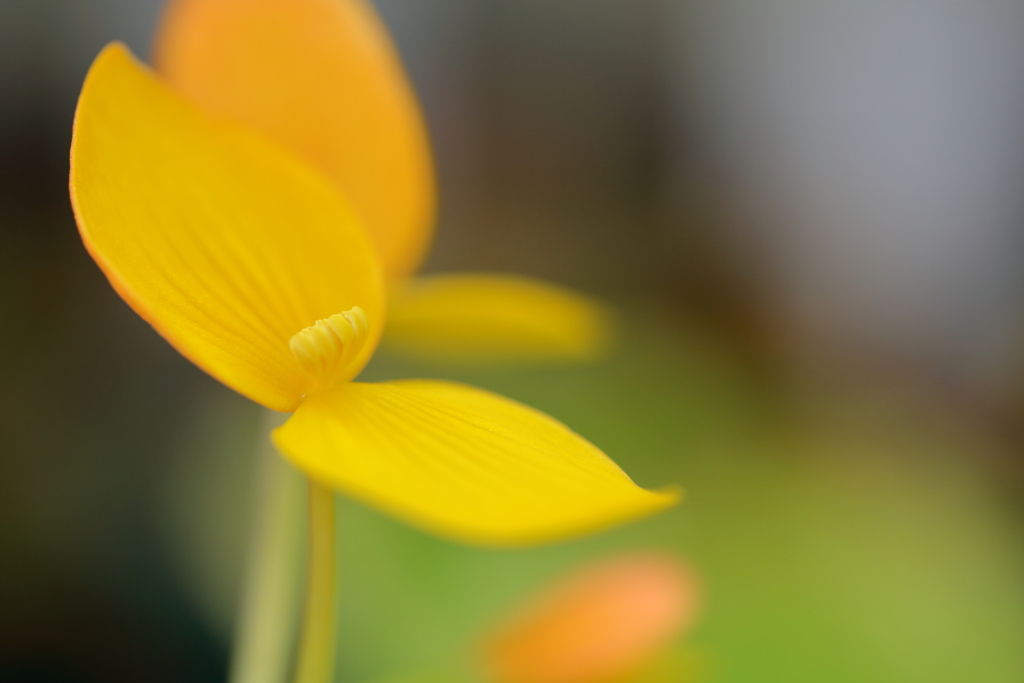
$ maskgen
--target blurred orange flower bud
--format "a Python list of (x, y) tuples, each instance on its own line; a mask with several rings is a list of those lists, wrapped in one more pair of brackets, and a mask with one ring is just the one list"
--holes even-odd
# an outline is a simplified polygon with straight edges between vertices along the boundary
[(699, 604), (699, 588), (692, 570), (677, 559), (654, 554), (619, 557), (593, 565), (571, 575), (541, 595), (495, 634), (484, 646), (484, 665), (491, 678), (498, 683), (602, 683), (616, 679), (642, 666), (659, 652), (674, 635), (690, 628), (695, 619)]

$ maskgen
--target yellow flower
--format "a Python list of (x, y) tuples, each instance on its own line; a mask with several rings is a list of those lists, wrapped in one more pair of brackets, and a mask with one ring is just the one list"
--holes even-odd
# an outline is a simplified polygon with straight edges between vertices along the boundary
[(255, 132), (189, 103), (136, 60), (118, 43), (102, 51), (86, 77), (76, 114), (71, 156), (71, 195), (77, 222), (86, 246), (119, 294), (181, 353), (221, 382), (270, 409), (296, 413), (273, 434), (278, 450), (313, 479), (438, 534), (487, 545), (532, 543), (589, 531), (659, 511), (677, 501), (676, 491), (651, 492), (639, 488), (601, 451), (552, 418), (504, 398), (460, 384), (423, 380), (369, 384), (352, 382), (377, 347), (385, 319), (384, 281), (376, 251), (337, 186), (321, 173)]
[(391, 41), (371, 6), (363, 0), (173, 0), (168, 6), (156, 38), (155, 67), (175, 89), (205, 108), (246, 124), (288, 148), (333, 179), (362, 220), (381, 259), (389, 291), (387, 344), (416, 354), (462, 360), (539, 359), (584, 359), (596, 356), (606, 347), (609, 325), (602, 305), (568, 290), (522, 277), (473, 274), (450, 274), (411, 279), (428, 248), (434, 223), (436, 191), (428, 139), (417, 102)]

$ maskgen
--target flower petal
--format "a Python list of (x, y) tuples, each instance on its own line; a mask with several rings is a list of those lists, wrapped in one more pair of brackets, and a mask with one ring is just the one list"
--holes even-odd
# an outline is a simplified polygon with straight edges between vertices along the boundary
[(405, 352), (429, 358), (463, 362), (515, 360), (588, 360), (599, 356), (608, 348), (612, 328), (610, 315), (604, 306), (592, 299), (563, 287), (519, 276), (476, 274), (446, 274), (415, 279), (392, 294), (384, 343)]
[(699, 590), (692, 569), (674, 558), (650, 553), (620, 556), (588, 566), (564, 579), (536, 598), (488, 640), (483, 653), (490, 680), (502, 683), (582, 683), (632, 680), (628, 675), (653, 659), (675, 633), (691, 625), (697, 612)]
[(435, 188), (429, 147), (421, 114), (394, 47), (370, 4), (362, 0), (174, 0), (169, 4), (156, 42), (155, 59), (158, 70), (179, 90), (203, 106), (246, 123), (292, 149), (336, 181), (362, 217), (389, 275), (399, 277), (415, 270), (429, 241), (434, 217)]
[(376, 384), (350, 383), (309, 397), (290, 420), (273, 434), (280, 452), (310, 476), (425, 529), (463, 541), (491, 545), (516, 545), (548, 541), (594, 531), (658, 512), (676, 503), (678, 491), (651, 492), (640, 488), (600, 450), (552, 418), (513, 401), (464, 385), (430, 380), (409, 380)]
[(354, 374), (371, 355), (384, 320), (383, 292), (377, 259), (356, 220), (334, 185), (293, 156), (231, 123), (215, 121), (171, 91), (117, 43), (103, 50), (88, 74), (79, 102), (71, 153), (71, 190), (73, 207), (84, 243), (120, 295), (179, 351), (217, 379), (259, 403), (276, 410), (293, 411), (311, 382), (288, 347), (291, 336), (318, 320), (358, 306), (365, 310), (371, 326), (363, 356), (351, 365)]

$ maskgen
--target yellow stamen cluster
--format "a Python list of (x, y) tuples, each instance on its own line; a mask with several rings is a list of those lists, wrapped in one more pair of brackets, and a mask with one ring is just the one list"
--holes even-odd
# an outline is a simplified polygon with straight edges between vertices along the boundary
[(359, 354), (366, 340), (368, 326), (365, 312), (358, 306), (347, 311), (333, 315), (326, 319), (318, 320), (315, 324), (300, 331), (291, 338), (289, 345), (293, 354), (305, 371), (324, 381), (332, 379), (345, 369)]

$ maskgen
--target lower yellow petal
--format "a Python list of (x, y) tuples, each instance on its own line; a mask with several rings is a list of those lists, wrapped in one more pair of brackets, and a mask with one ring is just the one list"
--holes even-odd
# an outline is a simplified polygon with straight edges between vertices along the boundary
[(654, 492), (639, 488), (607, 455), (554, 419), (519, 403), (465, 385), (429, 380), (412, 380), (377, 384), (350, 383), (310, 396), (273, 438), (282, 453), (308, 475), (424, 529), (462, 541), (488, 545), (518, 545), (555, 540), (594, 531), (661, 511), (679, 501), (677, 490)]
[(607, 310), (595, 300), (563, 287), (520, 276), (477, 274), (444, 274), (414, 280), (396, 289), (391, 299), (385, 342), (396, 349), (419, 356), (444, 360), (487, 362), (507, 360), (586, 360), (599, 356), (608, 347), (611, 325)]

